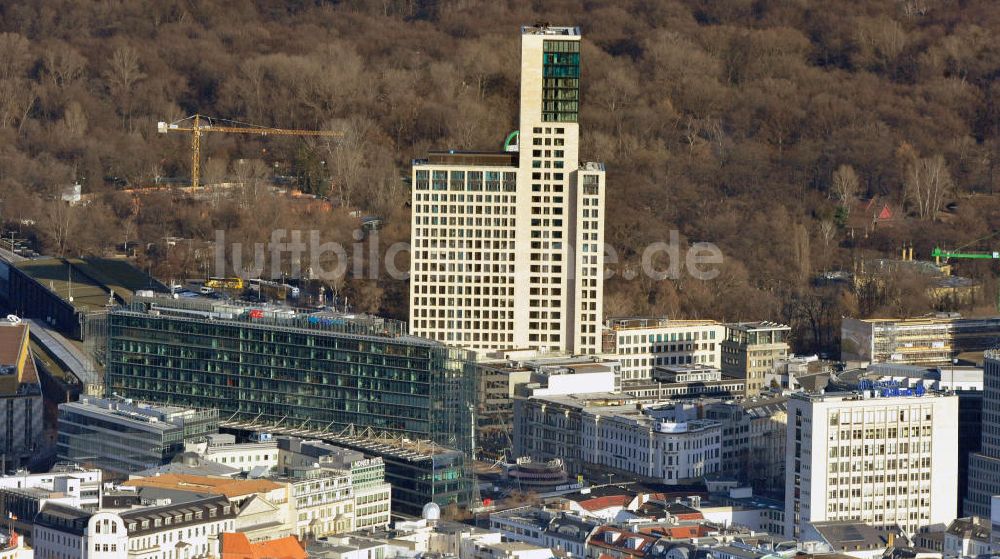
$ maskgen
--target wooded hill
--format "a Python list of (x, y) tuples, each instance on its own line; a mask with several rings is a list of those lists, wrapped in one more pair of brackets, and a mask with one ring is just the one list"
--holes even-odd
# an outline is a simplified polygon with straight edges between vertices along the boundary
[[(1000, 224), (1000, 81), (1000, 13), (992, 0), (629, 0), (577, 1), (369, 0), (345, 1), (42, 0), (0, 3), (0, 209), (5, 220), (53, 254), (109, 254), (126, 240), (142, 248), (136, 258), (162, 278), (197, 277), (205, 272), (204, 255), (188, 247), (224, 228), (230, 240), (265, 241), (274, 227), (320, 229), (327, 239), (349, 242), (357, 221), (348, 210), (385, 217), (384, 243), (408, 237), (408, 165), (431, 148), (496, 149), (516, 125), (518, 26), (542, 21), (582, 27), (582, 157), (606, 162), (608, 173), (607, 237), (622, 256), (621, 266), (636, 267), (643, 248), (678, 229), (685, 241), (714, 241), (726, 254), (721, 276), (715, 280), (613, 280), (607, 284), (606, 308), (620, 314), (783, 320), (795, 324), (799, 351), (834, 347), (842, 314), (918, 314), (942, 306), (926, 296), (922, 278), (896, 274), (864, 297), (844, 285), (817, 285), (817, 273), (853, 269), (861, 256), (895, 257), (903, 244), (913, 244), (917, 258), (927, 258), (933, 245), (956, 247), (993, 234)], [(143, 195), (139, 204), (121, 189), (155, 185), (158, 176), (185, 180), (191, 173), (188, 136), (156, 134), (156, 124), (196, 113), (276, 127), (345, 130), (344, 142), (214, 135), (203, 141), (205, 181), (240, 183), (238, 195), (196, 201), (167, 191)], [(405, 282), (346, 280), (335, 287), (361, 308), (406, 317)], [(275, 177), (329, 200), (331, 208), (273, 196), (266, 187)], [(963, 264), (958, 270), (985, 283), (979, 311), (994, 303), (996, 266)], [(94, 199), (69, 209), (56, 200), (60, 189), (76, 182)], [(893, 219), (876, 224), (870, 208), (892, 207)], [(193, 239), (167, 247), (163, 238)], [(978, 248), (994, 248), (1000, 239), (983, 241)]]

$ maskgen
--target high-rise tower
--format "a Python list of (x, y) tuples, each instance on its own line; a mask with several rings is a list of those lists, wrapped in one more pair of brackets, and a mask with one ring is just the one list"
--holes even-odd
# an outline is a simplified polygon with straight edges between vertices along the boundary
[(967, 497), (963, 504), (963, 513), (968, 516), (991, 517), (991, 496), (1000, 494), (1000, 350), (987, 350), (984, 355), (983, 374), (983, 395), (980, 451), (969, 455), (969, 483)]
[(526, 348), (578, 353), (597, 353), (601, 344), (603, 273), (604, 167), (599, 163), (579, 163), (580, 33), (579, 28), (537, 26), (522, 28), (520, 121), (517, 148), (497, 153), (447, 151), (430, 153), (428, 158), (413, 162), (413, 203), (410, 332), (452, 344), (482, 350)]

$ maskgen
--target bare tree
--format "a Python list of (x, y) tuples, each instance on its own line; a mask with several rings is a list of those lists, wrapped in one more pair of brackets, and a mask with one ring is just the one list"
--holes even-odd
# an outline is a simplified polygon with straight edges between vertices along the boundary
[(824, 251), (824, 258), (828, 267), (830, 264), (830, 253), (831, 245), (837, 232), (835, 223), (833, 219), (823, 219), (819, 225), (819, 238), (823, 241)]
[(78, 81), (83, 77), (87, 61), (78, 51), (63, 43), (57, 43), (46, 49), (42, 56), (45, 79), (60, 92)]
[(906, 167), (905, 178), (905, 188), (906, 196), (920, 219), (935, 219), (938, 213), (942, 208), (948, 195), (952, 194), (953, 186), (952, 179), (943, 156), (939, 154), (928, 158), (912, 159)]
[(845, 209), (849, 212), (851, 204), (859, 192), (860, 181), (856, 172), (851, 165), (842, 164), (833, 172), (831, 189), (835, 197)]
[(906, 44), (906, 35), (900, 23), (890, 18), (884, 16), (872, 19), (864, 18), (860, 19), (857, 25), (856, 37), (863, 60), (867, 65), (887, 70), (903, 50)]
[(25, 74), (33, 60), (30, 50), (30, 42), (24, 37), (15, 33), (0, 33), (0, 128), (12, 127), (16, 123), (19, 133), (37, 98), (37, 84), (27, 79)]
[(61, 257), (65, 256), (70, 236), (76, 225), (76, 215), (75, 208), (58, 198), (48, 201), (44, 207), (43, 225), (47, 233), (51, 238), (57, 256)]
[(141, 71), (137, 52), (132, 47), (124, 46), (115, 49), (110, 62), (109, 68), (104, 74), (111, 94), (119, 105), (122, 117), (122, 127), (128, 130), (131, 124), (131, 117), (133, 94), (136, 83), (146, 76)]
[(366, 185), (367, 168), (367, 158), (370, 154), (369, 145), (369, 136), (376, 128), (376, 123), (364, 116), (355, 116), (347, 119), (330, 122), (328, 129), (344, 131), (341, 138), (328, 138), (325, 143), (328, 156), (327, 160), (333, 175), (333, 195), (337, 196), (341, 205), (350, 209), (356, 203), (355, 196)]
[(81, 138), (87, 130), (88, 122), (86, 115), (79, 103), (75, 101), (71, 101), (66, 107), (63, 117), (58, 124), (59, 133), (66, 138), (73, 139)]
[(204, 163), (202, 174), (205, 185), (217, 184), (225, 179), (228, 169), (228, 162), (225, 158), (211, 157)]
[(240, 159), (233, 165), (233, 172), (239, 184), (237, 194), (238, 204), (245, 209), (254, 209), (266, 189), (266, 179), (269, 173), (269, 169), (263, 161), (256, 159), (250, 160)]
[(811, 271), (810, 256), (810, 238), (808, 230), (803, 223), (796, 223), (792, 230), (793, 238), (793, 248), (795, 256), (795, 260), (798, 264), (799, 268), (797, 272), (799, 282), (803, 284), (807, 282)]

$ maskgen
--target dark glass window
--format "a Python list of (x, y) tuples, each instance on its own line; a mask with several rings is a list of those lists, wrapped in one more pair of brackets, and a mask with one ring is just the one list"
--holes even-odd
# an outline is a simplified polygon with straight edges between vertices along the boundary
[(580, 57), (578, 41), (543, 41), (543, 93), (542, 120), (548, 122), (577, 122), (579, 109), (579, 71)]

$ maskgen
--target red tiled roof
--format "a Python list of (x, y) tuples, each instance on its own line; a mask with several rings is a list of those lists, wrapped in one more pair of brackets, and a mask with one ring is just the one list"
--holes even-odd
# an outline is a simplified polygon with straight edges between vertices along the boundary
[(243, 533), (223, 533), (221, 544), (221, 559), (307, 559), (307, 554), (294, 536), (289, 536), (256, 544), (251, 543)]
[(709, 530), (706, 526), (699, 524), (681, 526), (666, 526), (660, 525), (641, 528), (639, 532), (652, 535), (661, 535), (668, 538), (675, 539), (682, 539), (706, 536)]
[[(639, 557), (644, 557), (649, 547), (657, 541), (658, 537), (647, 534), (618, 529), (613, 527), (605, 526), (596, 531), (587, 542), (589, 546), (610, 550), (618, 554), (622, 554)], [(604, 534), (610, 532), (617, 533), (619, 537), (612, 543), (606, 542)], [(633, 538), (638, 538), (642, 542), (636, 547), (629, 546), (627, 542)]]
[(627, 495), (613, 495), (611, 496), (598, 497), (583, 501), (579, 501), (579, 505), (586, 510), (591, 512), (605, 509), (617, 506), (626, 506), (633, 498)]

